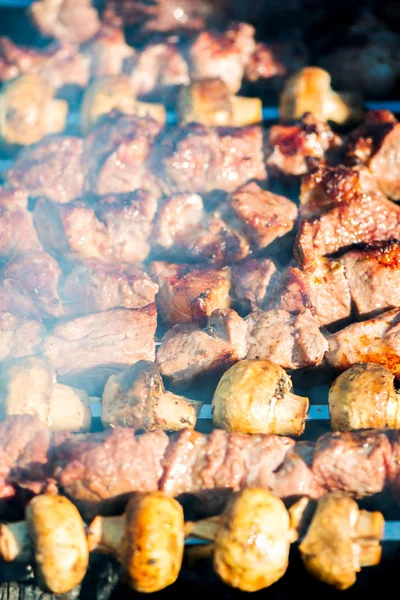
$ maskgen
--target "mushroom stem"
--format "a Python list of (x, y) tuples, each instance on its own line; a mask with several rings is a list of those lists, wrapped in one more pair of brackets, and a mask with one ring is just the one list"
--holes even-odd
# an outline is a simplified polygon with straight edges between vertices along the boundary
[(204, 540), (213, 541), (215, 540), (220, 521), (220, 516), (218, 515), (195, 522), (189, 521), (185, 523), (185, 537), (193, 536)]
[(379, 543), (379, 540), (362, 540), (355, 544), (355, 548), (353, 550), (358, 558), (359, 565), (360, 567), (374, 566), (380, 563), (382, 551), (382, 549)]
[(89, 552), (97, 551), (104, 554), (117, 555), (122, 539), (126, 522), (124, 514), (119, 516), (107, 517), (97, 516), (89, 526), (87, 535)]
[(73, 388), (59, 383), (55, 383), (53, 389), (50, 406), (49, 425), (50, 429), (55, 430), (68, 430), (73, 432), (90, 431), (92, 417), (91, 408), (91, 402), (99, 399), (95, 398), (90, 398), (85, 391)]
[(33, 558), (33, 548), (27, 525), (25, 521), (20, 521), (14, 523), (4, 524), (0, 524), (0, 558), (6, 562), (15, 562), (23, 564), (28, 564), (32, 562)]
[(198, 414), (202, 405), (202, 402), (191, 400), (168, 391), (165, 391), (155, 403), (154, 412), (155, 421), (158, 427), (167, 431), (178, 431), (185, 427), (193, 429), (196, 425)]
[(291, 392), (285, 392), (282, 397), (277, 399), (273, 416), (271, 420), (274, 423), (276, 431), (272, 431), (270, 432), (282, 435), (295, 436), (301, 435), (304, 431), (305, 427), (305, 422), (309, 406), (309, 401), (307, 397), (298, 396)]
[(384, 531), (384, 518), (381, 512), (371, 512), (364, 510), (359, 511), (358, 519), (356, 525), (356, 537), (368, 539), (379, 540), (383, 537)]
[(239, 96), (233, 96), (231, 99), (231, 107), (232, 113), (230, 126), (240, 127), (262, 122), (263, 119), (262, 114), (262, 103), (260, 98), (250, 98)]

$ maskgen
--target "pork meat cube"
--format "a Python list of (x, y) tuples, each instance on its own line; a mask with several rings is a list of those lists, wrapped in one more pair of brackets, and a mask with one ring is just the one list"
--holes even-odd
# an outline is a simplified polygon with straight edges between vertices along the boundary
[(297, 315), (292, 315), (283, 310), (271, 310), (269, 311), (255, 311), (246, 317), (247, 333), (247, 359), (254, 359), (269, 360), (286, 369), (296, 369), (315, 366), (321, 363), (328, 348), (328, 343), (320, 331), (318, 322), (308, 309)]
[(56, 203), (69, 203), (83, 195), (85, 170), (83, 152), (83, 140), (79, 138), (70, 136), (50, 136), (42, 141), (23, 150), (19, 155), (13, 166), (6, 174), (7, 181), (12, 185), (26, 188), (31, 197), (42, 196)]
[(165, 324), (169, 327), (180, 324), (193, 322), (203, 324), (210, 315), (217, 309), (229, 308), (231, 302), (230, 293), (231, 282), (230, 269), (226, 267), (221, 269), (213, 268), (197, 269), (190, 265), (169, 263), (158, 261), (150, 265), (150, 275), (159, 287), (156, 301), (158, 312)]
[(32, 220), (32, 216), (28, 209), (28, 194), (24, 189), (20, 188), (14, 189), (0, 189), (0, 228), (1, 232), (0, 241), (0, 257), (6, 259), (16, 255), (31, 251), (38, 251), (42, 250), (42, 246), (39, 240), (34, 226)]
[(134, 61), (135, 52), (133, 48), (126, 43), (124, 33), (121, 28), (104, 25), (97, 31), (96, 35), (83, 45), (82, 52), (87, 58), (90, 65), (90, 74), (92, 78), (96, 78), (113, 75), (118, 75), (129, 70), (129, 64)]
[(52, 37), (79, 45), (92, 37), (100, 27), (100, 22), (98, 13), (91, 0), (36, 0), (29, 8), (30, 15), (33, 22), (42, 34), (46, 37)]
[(168, 251), (187, 237), (190, 237), (193, 231), (202, 226), (206, 217), (203, 201), (200, 195), (194, 194), (180, 194), (165, 198), (160, 201), (154, 225), (152, 239), (155, 245), (159, 246), (164, 251)]
[(154, 302), (158, 288), (157, 284), (139, 267), (126, 265), (122, 263), (115, 263), (107, 264), (95, 259), (91, 259), (75, 266), (67, 276), (63, 285), (61, 293), (64, 303), (64, 309), (67, 315), (72, 317), (99, 312), (118, 307), (131, 309), (142, 308)]
[(209, 318), (207, 327), (203, 330), (193, 324), (177, 325), (167, 332), (163, 338), (157, 353), (156, 361), (160, 368), (162, 375), (167, 377), (176, 385), (184, 386), (190, 383), (198, 376), (218, 370), (227, 368), (240, 359), (244, 358), (246, 351), (246, 327), (242, 318), (233, 309), (216, 310)]
[(0, 360), (11, 359), (35, 354), (39, 349), (40, 345), (45, 333), (45, 328), (39, 320), (24, 317), (20, 317), (10, 312), (1, 310), (0, 313)]
[(141, 309), (114, 309), (81, 317), (55, 326), (42, 345), (43, 355), (53, 366), (57, 372), (59, 381), (80, 389), (84, 389), (93, 395), (102, 393), (106, 381), (112, 375), (140, 360), (155, 360), (155, 343), (154, 338), (157, 325), (157, 316), (155, 304), (151, 304)]
[(262, 310), (266, 308), (270, 301), (274, 289), (279, 276), (277, 270), (273, 261), (267, 258), (262, 258), (258, 259), (248, 259), (232, 267), (232, 284), (234, 295), (246, 312), (250, 312), (258, 309)]

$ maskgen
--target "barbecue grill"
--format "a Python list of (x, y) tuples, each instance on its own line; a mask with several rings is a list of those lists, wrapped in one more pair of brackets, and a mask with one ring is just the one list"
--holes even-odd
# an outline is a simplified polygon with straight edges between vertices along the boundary
[[(400, 510), (392, 506), (382, 508), (386, 518), (383, 542), (383, 555), (380, 565), (370, 569), (364, 569), (359, 575), (356, 584), (346, 593), (351, 599), (366, 594), (382, 593), (382, 589), (396, 589), (398, 565), (400, 558)], [(91, 558), (88, 572), (80, 588), (65, 595), (68, 600), (75, 598), (105, 600), (136, 596), (119, 582), (118, 565), (111, 559), (95, 555)], [(288, 572), (271, 588), (256, 592), (256, 596), (282, 600), (300, 593), (312, 597), (322, 594), (329, 598), (341, 597), (340, 592), (326, 586), (307, 574), (300, 560), (298, 549), (294, 543), (291, 550)], [(213, 573), (209, 564), (199, 562), (194, 570), (185, 565), (177, 582), (161, 592), (157, 592), (153, 597), (172, 597), (188, 593), (197, 596), (206, 594), (211, 597), (236, 598), (243, 597), (244, 593), (229, 589), (221, 583)], [(294, 380), (296, 393), (309, 396), (310, 401), (306, 429), (302, 439), (315, 441), (319, 436), (330, 429), (329, 425), (328, 396), (329, 386), (317, 381), (311, 373)], [(38, 588), (31, 567), (0, 564), (0, 599), (46, 600), (54, 595), (44, 593)], [(30, 29), (24, 38), (25, 17), (24, 10), (31, 2), (27, 0), (3, 0), (0, 4), (0, 34), (17, 38), (20, 43), (43, 45), (43, 41), (35, 38), (36, 33)], [(368, 99), (364, 104), (366, 109), (386, 109), (400, 115), (400, 102), (396, 90), (391, 98), (383, 99)], [(211, 405), (203, 404), (198, 416), (197, 430), (209, 433), (212, 429)], [(263, 106), (263, 118), (266, 123), (273, 124), (279, 120), (279, 110), (273, 100)], [(92, 431), (102, 430), (100, 404), (93, 401), (91, 405), (92, 421)], [(71, 110), (68, 115), (67, 131), (74, 133), (79, 129), (79, 112)], [(206, 396), (211, 398), (216, 379), (211, 378), (197, 393), (200, 401)], [(5, 153), (0, 155), (0, 172), (4, 174), (13, 164), (15, 160)], [(171, 127), (177, 123), (177, 112), (168, 108), (166, 124)], [(186, 544), (202, 544), (201, 540), (190, 538)], [(369, 501), (363, 500), (360, 505), (370, 509)], [(380, 509), (375, 502), (374, 509)], [(96, 2), (99, 7), (103, 2)]]

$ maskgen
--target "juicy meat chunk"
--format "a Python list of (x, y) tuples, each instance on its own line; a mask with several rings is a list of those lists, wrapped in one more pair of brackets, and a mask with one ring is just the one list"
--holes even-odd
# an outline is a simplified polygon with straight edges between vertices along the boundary
[(70, 435), (56, 438), (54, 453), (55, 473), (65, 493), (75, 501), (98, 504), (110, 499), (117, 501), (123, 496), (135, 491), (146, 492), (158, 490), (158, 482), (163, 473), (162, 460), (170, 438), (162, 431), (152, 432), (136, 437), (132, 429), (117, 427), (101, 433), (85, 435)]
[(66, 205), (56, 205), (44, 199), (39, 199), (34, 208), (34, 220), (39, 236), (47, 250), (60, 258), (81, 260), (94, 258), (106, 263), (122, 262), (136, 263), (145, 259), (150, 251), (149, 237), (151, 233), (152, 223), (156, 210), (157, 202), (151, 194), (143, 190), (118, 196), (105, 196), (97, 204), (95, 208), (80, 201)]
[(328, 336), (329, 350), (326, 355), (326, 359), (331, 366), (339, 370), (344, 370), (356, 363), (362, 363), (369, 362), (381, 364), (389, 369), (396, 377), (400, 376), (400, 309), (397, 308), (386, 312), (377, 317), (365, 321), (352, 324), (334, 334)]
[(246, 65), (255, 47), (254, 30), (253, 26), (243, 23), (238, 23), (223, 32), (202, 31), (193, 42), (189, 50), (189, 62), (191, 77), (195, 79), (220, 78), (224, 81), (232, 94), (236, 94), (240, 89)]
[(81, 317), (55, 326), (42, 345), (43, 354), (53, 366), (57, 372), (61, 383), (66, 383), (79, 389), (85, 389), (91, 393), (101, 393), (108, 378), (124, 368), (140, 360), (155, 360), (155, 344), (154, 340), (157, 324), (157, 317), (155, 305), (151, 304), (141, 309), (115, 309)]
[(345, 271), (352, 299), (358, 316), (362, 318), (367, 318), (388, 309), (400, 306), (400, 245), (398, 241), (389, 241), (348, 252), (340, 259)]
[(232, 195), (231, 206), (238, 220), (242, 225), (247, 235), (258, 250), (264, 249), (276, 239), (284, 236), (292, 230), (297, 217), (297, 207), (293, 202), (284, 197), (262, 189), (260, 186), (253, 182), (240, 188)]
[(6, 174), (7, 180), (11, 185), (25, 187), (28, 191), (30, 196), (42, 196), (56, 203), (68, 203), (82, 196), (85, 176), (85, 164), (83, 154), (83, 140), (77, 137), (67, 136), (50, 136), (42, 141), (23, 150), (19, 155), (13, 166)]
[(87, 166), (87, 174), (85, 182), (85, 191), (99, 195), (128, 193), (141, 188), (154, 192), (158, 189), (153, 176), (149, 169), (148, 160), (153, 142), (162, 127), (160, 123), (150, 118), (140, 118), (134, 115), (127, 115), (113, 111), (105, 119), (86, 139), (84, 143), (84, 159)]
[(61, 274), (61, 270), (57, 262), (48, 254), (44, 252), (29, 252), (29, 253), (15, 257), (6, 264), (2, 270), (3, 288), (6, 288), (12, 299), (13, 293), (24, 296), (32, 303), (36, 310), (36, 316), (41, 318), (60, 317), (64, 314), (63, 307), (58, 292), (58, 285)]
[(391, 454), (391, 446), (387, 436), (380, 432), (367, 430), (353, 432), (327, 433), (318, 439), (314, 448), (312, 464), (312, 470), (317, 481), (327, 492), (344, 492), (356, 497), (363, 497), (381, 492), (384, 486)]
[(98, 12), (94, 7), (91, 0), (36, 0), (29, 8), (30, 15), (33, 22), (42, 34), (46, 37), (52, 37), (79, 45), (92, 37), (100, 27), (100, 22)]
[(114, 75), (118, 75), (124, 72), (128, 69), (128, 65), (134, 60), (135, 50), (126, 43), (124, 33), (122, 29), (110, 26), (103, 25), (97, 32), (95, 36), (88, 41), (82, 48), (82, 53), (86, 56), (90, 66), (90, 73), (92, 78), (95, 78)]
[(25, 73), (34, 73), (43, 77), (52, 87), (57, 89), (64, 86), (73, 85), (85, 87), (89, 80), (89, 61), (83, 54), (79, 53), (73, 44), (55, 42), (42, 49), (31, 48), (15, 44), (9, 37), (0, 37), (0, 80), (12, 79)]
[(373, 111), (368, 113), (363, 124), (351, 133), (347, 142), (346, 153), (350, 162), (362, 163), (366, 165), (378, 183), (383, 193), (395, 200), (400, 200), (400, 124), (389, 111)]
[(153, 157), (155, 169), (169, 193), (183, 193), (187, 192), (202, 193), (217, 190), (232, 192), (251, 179), (265, 180), (266, 176), (263, 153), (263, 136), (261, 127), (253, 126), (238, 128), (213, 128), (197, 123), (191, 123), (173, 129), (165, 134), (162, 138), (160, 144), (156, 146)]
[(339, 261), (322, 257), (315, 257), (315, 260), (303, 269), (293, 266), (288, 267), (283, 276), (280, 287), (277, 291), (277, 298), (273, 300), (272, 306), (285, 310), (291, 313), (300, 313), (307, 307), (317, 319), (321, 325), (330, 325), (346, 319), (352, 314), (352, 298), (345, 268)]
[(275, 125), (270, 128), (267, 141), (266, 162), (268, 168), (273, 176), (286, 180), (306, 174), (309, 170), (308, 158), (323, 159), (329, 156), (330, 152), (335, 150), (341, 145), (341, 140), (328, 125), (315, 119), (310, 113), (306, 113), (298, 123), (292, 125), (282, 124)]
[(165, 324), (170, 327), (177, 324), (194, 322), (201, 323), (217, 309), (222, 308), (229, 308), (231, 299), (230, 294), (231, 281), (230, 274), (230, 269), (226, 267), (221, 269), (211, 268), (195, 269), (189, 265), (160, 262), (153, 262), (150, 266), (150, 274), (159, 287), (157, 298), (157, 306), (158, 312)]
[(235, 298), (239, 301), (244, 310), (250, 312), (258, 309), (262, 310), (266, 308), (269, 303), (278, 275), (276, 268), (272, 260), (264, 258), (258, 259), (248, 259), (241, 263), (232, 267), (232, 284)]
[(61, 294), (65, 303), (64, 308), (69, 317), (78, 316), (99, 312), (118, 307), (134, 309), (143, 307), (155, 302), (158, 285), (139, 267), (126, 265), (122, 263), (107, 264), (95, 259), (91, 259), (75, 266), (73, 270), (66, 277)]
[(152, 239), (154, 243), (164, 250), (168, 250), (179, 244), (181, 240), (191, 235), (196, 229), (202, 225), (205, 218), (205, 211), (202, 198), (196, 194), (180, 194), (163, 199), (159, 204), (153, 230)]
[(34, 226), (32, 220), (32, 216), (28, 209), (28, 194), (24, 189), (20, 188), (14, 189), (0, 189), (0, 257), (4, 259), (20, 254), (31, 251), (38, 251), (42, 250), (42, 246), (39, 240)]
[(164, 336), (157, 352), (156, 361), (160, 368), (162, 375), (168, 377), (175, 384), (188, 384), (200, 375), (231, 366), (235, 362), (243, 358), (246, 353), (246, 327), (242, 318), (234, 311), (230, 309), (215, 310), (209, 319), (207, 327), (203, 330), (193, 324), (177, 325), (167, 332)]
[(10, 359), (35, 354), (39, 349), (40, 344), (45, 334), (45, 329), (39, 320), (18, 316), (9, 312), (2, 310), (0, 313), (0, 360)]
[(324, 490), (318, 482), (311, 468), (312, 464), (313, 444), (309, 442), (303, 441), (289, 449), (282, 463), (274, 474), (274, 483), (271, 491), (277, 496), (281, 498), (292, 498), (306, 496), (313, 498), (318, 498), (323, 494)]
[(245, 359), (256, 359), (269, 360), (286, 369), (294, 369), (315, 366), (321, 362), (328, 347), (328, 343), (320, 331), (318, 321), (314, 318), (309, 310), (297, 315), (292, 315), (283, 310), (272, 310), (268, 311), (255, 311), (246, 317), (247, 333), (247, 353)]

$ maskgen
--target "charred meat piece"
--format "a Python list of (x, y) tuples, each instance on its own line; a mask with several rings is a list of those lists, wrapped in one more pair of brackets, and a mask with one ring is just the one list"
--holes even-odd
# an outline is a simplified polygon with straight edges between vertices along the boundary
[(208, 320), (208, 326), (202, 330), (194, 324), (176, 325), (164, 335), (156, 357), (156, 361), (160, 368), (162, 375), (167, 377), (174, 383), (182, 386), (188, 384), (200, 375), (227, 368), (236, 361), (244, 358), (246, 351), (246, 327), (242, 318), (234, 311), (230, 309), (215, 310)]
[(0, 360), (10, 359), (35, 354), (39, 349), (40, 344), (46, 331), (40, 321), (24, 317), (20, 317), (10, 312), (1, 310), (0, 313)]
[(150, 275), (159, 287), (157, 298), (157, 309), (164, 323), (169, 327), (179, 324), (193, 322), (202, 324), (216, 309), (229, 308), (231, 299), (230, 294), (231, 281), (230, 274), (230, 269), (226, 267), (222, 269), (210, 268), (196, 269), (186, 264), (177, 264), (162, 262), (153, 262), (150, 266)]
[(24, 73), (33, 73), (39, 75), (55, 89), (70, 85), (85, 87), (89, 80), (89, 60), (78, 51), (74, 45), (66, 42), (62, 43), (56, 42), (52, 43), (43, 49), (38, 49), (17, 45), (9, 37), (0, 37), (0, 80), (12, 79)]
[(217, 190), (232, 192), (251, 179), (265, 180), (266, 175), (263, 152), (263, 140), (262, 129), (258, 126), (252, 126), (240, 128), (212, 128), (200, 124), (192, 123), (172, 130), (163, 137), (159, 145), (155, 149), (153, 158), (156, 171), (170, 193), (183, 193), (188, 192), (201, 193)]
[(273, 299), (271, 304), (275, 307), (285, 310), (291, 313), (300, 313), (307, 307), (317, 319), (321, 325), (331, 325), (346, 319), (351, 315), (352, 307), (351, 303), (352, 299), (344, 265), (339, 261), (316, 256), (313, 262), (311, 262), (302, 270), (295, 266), (289, 266), (283, 275), (280, 287), (276, 292), (278, 297)]
[(308, 158), (324, 159), (340, 146), (341, 140), (328, 125), (319, 121), (309, 113), (306, 113), (298, 123), (292, 125), (286, 124), (273, 125), (269, 130), (266, 153), (267, 157), (267, 166), (273, 176), (287, 181), (305, 174), (309, 171)]
[(30, 15), (33, 22), (42, 34), (46, 37), (52, 37), (79, 45), (89, 39), (96, 33), (100, 26), (100, 22), (97, 10), (93, 7), (92, 0), (36, 0), (29, 8)]
[(245, 232), (258, 251), (265, 248), (276, 239), (284, 236), (292, 230), (297, 217), (297, 209), (296, 205), (285, 197), (273, 193), (262, 189), (258, 184), (252, 182), (238, 189), (232, 196), (230, 204), (238, 220), (242, 225)]
[(365, 122), (359, 127), (352, 131), (348, 138), (345, 150), (347, 158), (350, 162), (361, 163), (367, 166), (377, 182), (382, 192), (394, 200), (400, 200), (400, 124), (389, 111), (372, 111), (366, 114)]
[(131, 263), (138, 263), (146, 258), (150, 249), (148, 238), (151, 232), (151, 223), (156, 211), (156, 201), (147, 191), (139, 190), (130, 194), (103, 197), (95, 208), (81, 202), (71, 203), (67, 205), (57, 205), (44, 199), (39, 199), (34, 210), (34, 220), (40, 237), (48, 251), (61, 259), (81, 260), (94, 258), (106, 263), (122, 262)]
[(0, 228), (1, 232), (0, 241), (0, 257), (4, 259), (30, 251), (41, 251), (42, 247), (33, 224), (31, 215), (28, 211), (28, 194), (24, 189), (20, 188), (14, 189), (0, 189)]
[(163, 125), (151, 118), (143, 119), (133, 115), (126, 115), (113, 111), (86, 139), (84, 143), (84, 160), (87, 167), (87, 176), (85, 182), (85, 190), (90, 193), (100, 195), (129, 193), (140, 188), (155, 191), (157, 186), (147, 164), (152, 144)]
[(201, 227), (205, 219), (205, 211), (202, 198), (196, 194), (181, 194), (165, 198), (160, 201), (154, 225), (152, 239), (156, 245), (164, 251), (168, 250), (179, 244), (179, 241), (192, 234), (197, 228)]
[(269, 303), (277, 280), (279, 276), (272, 260), (264, 258), (258, 259), (248, 259), (232, 267), (232, 282), (234, 295), (246, 312), (265, 309)]
[(67, 276), (63, 285), (61, 293), (63, 299), (66, 303), (64, 307), (65, 312), (71, 317), (99, 312), (118, 307), (127, 308), (141, 308), (155, 302), (155, 297), (159, 286), (139, 267), (126, 265), (122, 263), (106, 264), (96, 259), (91, 259), (77, 265)]
[(321, 363), (328, 348), (328, 343), (320, 331), (318, 322), (308, 309), (297, 315), (292, 315), (283, 310), (271, 310), (269, 311), (255, 311), (246, 317), (247, 335), (247, 352), (245, 358), (250, 359), (256, 359), (269, 360), (286, 369), (294, 369), (315, 366)]
[(201, 32), (192, 44), (189, 50), (189, 66), (192, 79), (220, 78), (225, 82), (232, 94), (236, 94), (240, 89), (246, 65), (255, 47), (254, 35), (255, 31), (251, 25), (243, 23), (238, 23), (221, 33), (206, 31)]
[(380, 364), (388, 368), (398, 378), (400, 374), (400, 324), (400, 309), (397, 308), (386, 312), (379, 316), (365, 321), (352, 324), (334, 334), (328, 336), (329, 350), (326, 355), (327, 362), (337, 370), (344, 370), (356, 363), (370, 362)]
[(388, 309), (400, 306), (400, 245), (398, 241), (389, 241), (348, 252), (340, 259), (345, 271), (351, 295), (357, 314), (361, 318), (368, 318)]
[(319, 438), (314, 448), (312, 463), (312, 471), (318, 483), (328, 492), (344, 492), (353, 496), (360, 497), (367, 496), (381, 492), (384, 486), (389, 462), (391, 458), (391, 446), (387, 436), (380, 432), (364, 430), (364, 431), (337, 433), (328, 433)]
[(83, 154), (83, 140), (77, 137), (65, 136), (54, 136), (45, 139), (37, 144), (23, 150), (18, 157), (13, 166), (6, 174), (7, 180), (11, 185), (25, 187), (31, 197), (42, 196), (54, 202), (61, 203), (68, 203), (80, 197), (83, 193), (85, 166)]
[(4, 267), (2, 271), (3, 288), (7, 289), (11, 300), (14, 292), (17, 296), (21, 295), (26, 297), (32, 303), (36, 310), (36, 316), (41, 318), (60, 317), (64, 314), (63, 307), (58, 292), (58, 285), (61, 274), (60, 268), (56, 261), (48, 254), (44, 252), (30, 252), (11, 259)]
[(85, 316), (57, 325), (44, 341), (42, 347), (43, 354), (53, 366), (57, 372), (61, 383), (66, 383), (79, 389), (85, 389), (90, 393), (101, 393), (108, 378), (125, 367), (141, 360), (155, 360), (155, 347), (154, 338), (157, 325), (157, 317), (155, 305), (151, 304), (141, 309), (115, 309)]
[(90, 66), (90, 73), (92, 78), (96, 78), (111, 75), (118, 75), (129, 69), (128, 65), (134, 60), (135, 50), (126, 43), (123, 30), (115, 27), (103, 25), (97, 32), (95, 36), (82, 46), (82, 53), (86, 56)]

